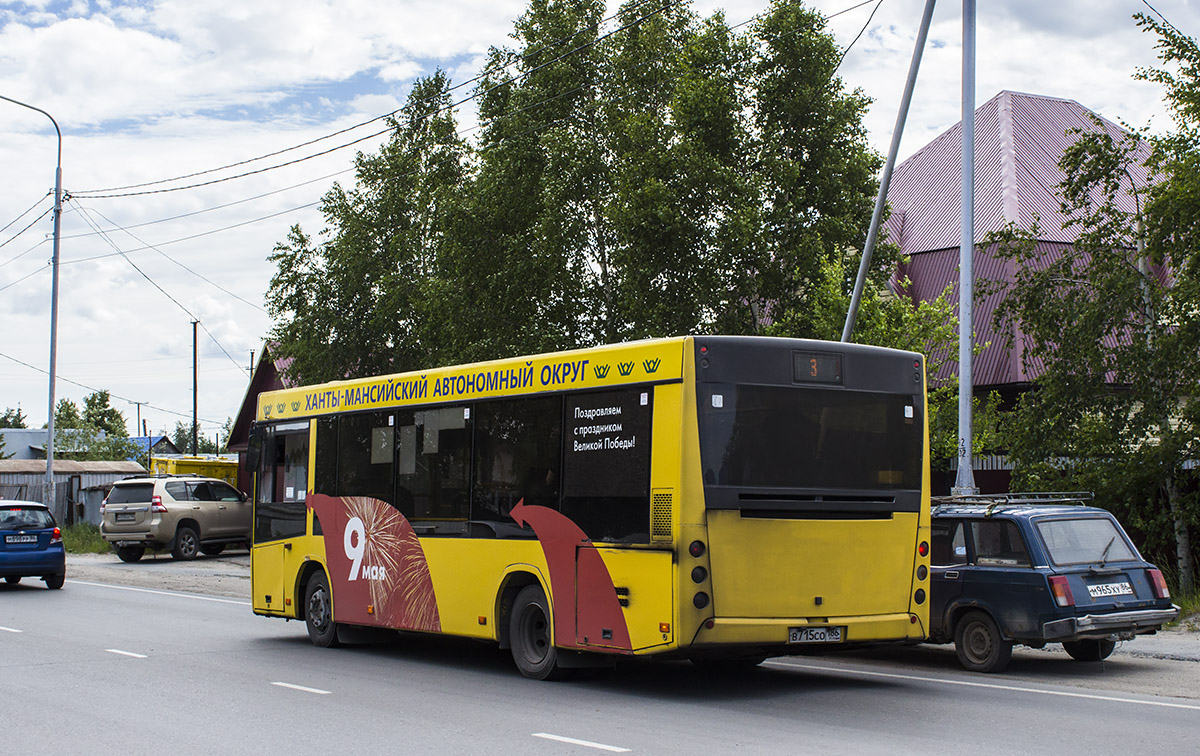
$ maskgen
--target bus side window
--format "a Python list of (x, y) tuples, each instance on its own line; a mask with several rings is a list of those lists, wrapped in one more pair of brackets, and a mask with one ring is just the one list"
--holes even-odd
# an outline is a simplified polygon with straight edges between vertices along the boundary
[(288, 428), (286, 432), (281, 432), (276, 428), (268, 428), (264, 438), (258, 473), (258, 494), (255, 508), (254, 541), (258, 543), (295, 537), (304, 535), (306, 530), (306, 497), (309, 436), (306, 422), (302, 428)]
[(471, 407), (452, 406), (397, 412), (395, 457), (396, 507), (410, 522), (418, 535), (462, 535), (466, 534), (469, 509), (469, 477), (471, 454)]
[(519, 528), (509, 515), (513, 507), (522, 500), (526, 505), (559, 509), (559, 490), (563, 399), (557, 396), (481, 402), (476, 405), (474, 483), (471, 505), (472, 535), (483, 537), (529, 537), (529, 532)]

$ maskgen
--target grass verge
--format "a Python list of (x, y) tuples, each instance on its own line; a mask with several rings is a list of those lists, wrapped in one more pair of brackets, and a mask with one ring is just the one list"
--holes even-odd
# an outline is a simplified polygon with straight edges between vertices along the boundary
[(98, 526), (88, 523), (80, 523), (62, 528), (63, 544), (68, 553), (94, 553), (103, 554), (111, 552), (111, 546), (101, 537)]

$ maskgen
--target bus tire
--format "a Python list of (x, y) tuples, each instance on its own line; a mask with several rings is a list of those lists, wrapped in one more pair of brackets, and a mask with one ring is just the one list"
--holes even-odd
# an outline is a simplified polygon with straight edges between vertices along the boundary
[(307, 584), (305, 592), (305, 622), (311, 642), (318, 647), (331, 648), (340, 645), (337, 635), (337, 623), (333, 621), (332, 598), (328, 580), (324, 572), (318, 571), (312, 575)]
[(558, 664), (558, 651), (554, 645), (551, 614), (545, 593), (539, 585), (529, 585), (522, 589), (515, 598), (510, 618), (510, 638), (511, 652), (517, 668), (524, 677), (541, 680), (564, 678), (566, 672)]
[(956, 628), (955, 637), (956, 652), (962, 666), (968, 670), (987, 673), (998, 672), (1004, 669), (1011, 658), (1013, 643), (1004, 639), (992, 617), (982, 611), (971, 611), (961, 618)]

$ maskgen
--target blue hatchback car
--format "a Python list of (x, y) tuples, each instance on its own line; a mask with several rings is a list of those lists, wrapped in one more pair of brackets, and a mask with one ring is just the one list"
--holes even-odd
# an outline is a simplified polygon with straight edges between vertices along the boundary
[(41, 578), (50, 589), (61, 589), (65, 579), (65, 553), (61, 532), (49, 510), (42, 503), (14, 500), (0, 500), (0, 575), (8, 584), (17, 584), (24, 577)]
[(954, 643), (960, 663), (971, 671), (998, 672), (1008, 664), (1014, 643), (1038, 648), (1060, 642), (1073, 659), (1097, 661), (1109, 657), (1118, 641), (1154, 632), (1179, 614), (1161, 572), (1141, 556), (1116, 519), (1108, 511), (1086, 505), (1091, 495), (1039, 493), (937, 498), (932, 512), (930, 642)]

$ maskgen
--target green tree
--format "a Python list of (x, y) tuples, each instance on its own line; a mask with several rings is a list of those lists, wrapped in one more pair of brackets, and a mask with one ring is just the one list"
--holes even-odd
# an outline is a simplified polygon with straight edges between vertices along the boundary
[(186, 424), (182, 421), (178, 421), (170, 435), (172, 442), (183, 453), (192, 454), (192, 432), (193, 426), (197, 431), (197, 454), (215, 454), (219, 452), (218, 442), (212, 438), (206, 437), (198, 423), (194, 427), (191, 422)]
[(22, 429), (27, 428), (27, 417), (18, 406), (15, 410), (11, 408), (7, 408), (2, 416), (0, 416), (0, 428), (7, 428)]
[[(1037, 231), (1008, 230), (1000, 250), (1023, 270), (1008, 292), (997, 316), (1024, 334), (1026, 364), (1042, 367), (1034, 390), (1022, 396), (1011, 417), (1007, 435), (1010, 453), (1017, 464), (1016, 484), (1037, 489), (1083, 488), (1095, 491), (1098, 501), (1147, 534), (1150, 551), (1172, 555), (1180, 589), (1189, 594), (1195, 591), (1195, 556), (1189, 533), (1199, 519), (1195, 476), (1186, 466), (1200, 451), (1200, 282), (1196, 241), (1200, 107), (1200, 56), (1193, 41), (1143, 15), (1138, 23), (1158, 33), (1160, 60), (1182, 67), (1179, 76), (1160, 70), (1143, 71), (1138, 76), (1167, 84), (1167, 100), (1179, 128), (1167, 137), (1149, 140), (1150, 156), (1147, 162), (1139, 134), (1114, 135), (1102, 129), (1082, 133), (1060, 162), (1067, 177), (1060, 186), (1068, 227), (1079, 238), (1056, 259), (1042, 256), (1031, 242)], [(1148, 164), (1155, 183), (1144, 183)]]
[(110, 392), (106, 390), (99, 390), (85, 397), (82, 418), (84, 423), (104, 431), (110, 435), (122, 437), (128, 436), (125, 418), (122, 413), (110, 405)]
[(317, 242), (295, 225), (269, 258), (278, 266), (268, 291), (268, 309), (275, 322), (270, 336), (280, 343), (280, 353), (292, 357), (291, 377), (307, 383), (416, 368), (420, 357), (439, 351), (438, 265), (450, 204), (459, 189), (467, 147), (456, 134), (446, 75), (441, 72), (417, 82), (398, 118), (388, 119), (393, 134), (378, 154), (356, 156), (356, 187), (348, 190), (336, 185), (323, 198), (321, 208), (329, 228)]
[(56, 406), (54, 419), (56, 429), (63, 428), (79, 428), (84, 424), (82, 415), (78, 406), (73, 400), (63, 398), (59, 400)]
[(124, 436), (109, 435), (96, 427), (84, 424), (79, 427), (59, 427), (56, 420), (55, 437), (55, 453), (57, 458), (69, 459), (81, 461), (114, 461), (137, 460), (141, 453), (141, 447), (129, 438)]

